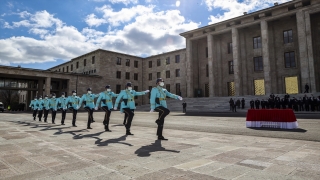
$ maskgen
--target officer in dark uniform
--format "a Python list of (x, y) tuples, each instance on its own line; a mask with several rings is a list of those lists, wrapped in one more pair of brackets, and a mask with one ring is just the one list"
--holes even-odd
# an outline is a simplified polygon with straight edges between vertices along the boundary
[(250, 105), (251, 109), (254, 109), (254, 102), (253, 98), (250, 102)]
[(163, 131), (163, 127), (165, 119), (165, 118), (170, 112), (169, 108), (168, 110), (167, 107), (166, 98), (167, 96), (171, 98), (182, 100), (182, 97), (179, 96), (171, 93), (167, 91), (167, 90), (163, 88), (164, 84), (164, 82), (161, 77), (156, 80), (156, 84), (157, 86), (152, 88), (151, 92), (150, 101), (151, 108), (150, 112), (155, 112), (153, 111), (159, 112), (157, 121), (156, 122), (158, 126), (157, 131), (158, 140), (169, 140), (165, 138), (164, 138), (162, 133)]
[(264, 109), (265, 109), (266, 105), (266, 100), (265, 102), (263, 98), (261, 101), (261, 108)]
[(257, 98), (255, 101), (255, 105), (256, 109), (259, 109), (260, 103), (260, 102)]
[(241, 101), (242, 109), (244, 109), (245, 103), (245, 101), (243, 97)]

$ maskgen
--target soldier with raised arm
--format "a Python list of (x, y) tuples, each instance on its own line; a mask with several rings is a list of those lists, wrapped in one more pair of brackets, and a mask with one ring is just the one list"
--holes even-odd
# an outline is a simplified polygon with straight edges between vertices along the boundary
[(111, 132), (109, 128), (109, 123), (110, 119), (111, 111), (113, 108), (113, 104), (112, 99), (113, 97), (117, 97), (118, 95), (111, 91), (111, 87), (112, 86), (108, 85), (106, 86), (105, 87), (105, 91), (104, 91), (100, 93), (98, 98), (96, 102), (96, 105), (95, 110), (99, 110), (98, 109), (100, 103), (101, 107), (105, 112), (104, 120), (103, 122), (105, 129), (105, 131), (107, 131)]
[(114, 108), (114, 110), (117, 110), (118, 104), (119, 104), (121, 99), (123, 100), (121, 103), (121, 107), (124, 113), (125, 113), (129, 116), (125, 125), (126, 129), (126, 135), (133, 135), (130, 130), (130, 129), (134, 114), (133, 110), (136, 109), (134, 98), (134, 96), (137, 96), (144, 95), (150, 91), (148, 90), (141, 92), (136, 92), (136, 91), (132, 89), (132, 85), (129, 81), (126, 85), (126, 89), (121, 91), (118, 96), (115, 103)]
[(150, 100), (151, 108), (150, 112), (155, 112), (153, 111), (159, 112), (158, 119), (154, 122), (156, 122), (158, 126), (157, 131), (158, 140), (169, 140), (165, 138), (164, 138), (162, 132), (163, 134), (163, 127), (165, 118), (170, 112), (171, 111), (167, 108), (166, 99), (167, 96), (171, 98), (182, 100), (182, 97), (171, 93), (167, 91), (167, 90), (163, 88), (164, 84), (164, 82), (161, 77), (156, 80), (156, 84), (157, 86), (152, 88)]

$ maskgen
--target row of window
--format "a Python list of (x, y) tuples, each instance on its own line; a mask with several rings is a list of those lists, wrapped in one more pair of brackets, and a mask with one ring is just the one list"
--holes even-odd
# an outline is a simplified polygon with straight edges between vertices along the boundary
[[(283, 31), (283, 43), (285, 44), (292, 43), (293, 41), (293, 35), (292, 30), (285, 30), (287, 31)], [(253, 49), (257, 49), (262, 48), (262, 41), (260, 36), (258, 37), (254, 37), (253, 40)], [(228, 54), (231, 54), (233, 51), (232, 42), (228, 43), (227, 44)], [(206, 47), (206, 57), (208, 57), (208, 47)]]
[[(180, 63), (180, 55), (175, 55), (175, 63)], [(170, 64), (170, 57), (167, 57), (165, 61), (166, 65)], [(159, 59), (157, 59), (157, 66), (161, 66), (161, 60)], [(152, 68), (152, 61), (149, 61), (149, 68)]]
[[(69, 72), (69, 66), (66, 66), (66, 70), (64, 66), (62, 69), (62, 72)], [(94, 64), (95, 64), (95, 56), (92, 56), (91, 63)], [(84, 59), (83, 64), (85, 67), (87, 64), (87, 59)], [(70, 72), (74, 71), (73, 70), (73, 64), (71, 64), (70, 67)], [(76, 62), (76, 69), (80, 68), (79, 67), (79, 62)], [(61, 72), (61, 71), (60, 67), (58, 71)], [(85, 72), (82, 74), (87, 74)]]
[[(180, 77), (180, 69), (176, 69), (175, 72), (175, 77)], [(169, 70), (167, 71), (166, 72), (166, 78), (170, 78), (170, 70)], [(149, 73), (148, 81), (149, 80), (153, 80), (153, 78), (152, 73)], [(161, 78), (161, 72), (157, 72), (157, 77), (155, 78)]]
[(92, 70), (88, 71), (82, 73), (84, 74), (89, 74), (96, 73), (96, 69)]
[[(285, 67), (286, 68), (294, 68), (296, 67), (295, 56), (295, 52), (291, 51), (293, 52), (288, 52), (284, 53)], [(263, 71), (263, 60), (262, 56), (258, 56), (260, 57), (255, 57), (253, 58), (254, 62), (254, 71)], [(233, 74), (234, 72), (234, 66), (233, 61), (229, 61), (228, 63), (229, 69), (229, 74)], [(208, 76), (208, 65), (207, 67), (207, 78)]]
[[(121, 79), (121, 71), (117, 71), (116, 73), (116, 77), (117, 79)], [(130, 72), (125, 72), (125, 79), (130, 80)], [(176, 69), (175, 72), (176, 77), (180, 77), (180, 69)], [(136, 80), (138, 80), (138, 73), (134, 73), (133, 79)], [(166, 78), (170, 78), (170, 71), (168, 71), (170, 70), (166, 71)], [(161, 78), (161, 72), (157, 72), (157, 78)], [(154, 79), (152, 77), (152, 73), (149, 73), (149, 80), (150, 80)]]
[[(176, 83), (176, 92), (174, 92), (178, 95), (181, 95), (180, 84), (181, 83)], [(116, 93), (119, 94), (122, 89), (121, 85), (117, 84), (116, 87)], [(165, 87), (170, 93), (170, 84), (166, 84), (166, 87)], [(138, 86), (134, 86), (133, 89), (136, 91), (138, 91)], [(154, 86), (149, 86), (149, 90), (151, 91), (153, 87)], [(135, 99), (137, 99), (137, 96), (135, 96)], [(150, 97), (150, 92), (149, 94), (149, 99)]]
[[(122, 58), (118, 57), (117, 58), (116, 64), (118, 65), (121, 65)], [(125, 62), (125, 66), (131, 67), (130, 66), (130, 59), (126, 59)], [(137, 68), (138, 68), (138, 61), (134, 61), (134, 67)]]

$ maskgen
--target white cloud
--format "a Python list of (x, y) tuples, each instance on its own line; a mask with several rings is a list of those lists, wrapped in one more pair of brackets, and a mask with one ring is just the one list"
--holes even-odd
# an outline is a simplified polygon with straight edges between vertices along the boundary
[(103, 13), (103, 17), (99, 18), (94, 14), (91, 14), (87, 16), (85, 20), (88, 25), (91, 26), (100, 26), (100, 25), (108, 23), (113, 26), (118, 26), (124, 23), (130, 22), (135, 16), (151, 13), (153, 10), (154, 6), (144, 6), (140, 5), (129, 8), (124, 8), (117, 12), (114, 11), (111, 6), (107, 5), (105, 5), (99, 8), (96, 8), (96, 11)]
[[(119, 29), (112, 29), (111, 25), (106, 32), (99, 31), (93, 28), (86, 27), (81, 30), (69, 25), (67, 25), (53, 15), (43, 11), (32, 14), (19, 22), (11, 23), (10, 28), (16, 28), (25, 27), (29, 28), (29, 33), (39, 36), (38, 39), (23, 36), (0, 39), (0, 64), (17, 63), (21, 64), (26, 63), (44, 62), (53, 61), (58, 59), (69, 60), (83, 54), (100, 48), (139, 56), (144, 55), (154, 55), (159, 53), (166, 52), (185, 47), (185, 39), (178, 34), (196, 28), (200, 25), (193, 22), (189, 22), (182, 16), (178, 10), (174, 10), (154, 12), (152, 7), (140, 7), (137, 6), (130, 9), (136, 10), (129, 19), (122, 19), (121, 22), (127, 22), (130, 18), (130, 23), (125, 25)], [(110, 10), (115, 13), (111, 16), (117, 18), (116, 13), (127, 11), (123, 9), (117, 12)], [(136, 13), (137, 9), (145, 9), (144, 14)]]
[(223, 14), (214, 15), (210, 15), (209, 20), (210, 20), (209, 24), (211, 24), (223, 21), (232, 18), (243, 15), (243, 12), (250, 12), (259, 10), (272, 6), (274, 2), (283, 3), (288, 1), (290, 0), (245, 0), (241, 2), (240, 2), (236, 0), (205, 0), (205, 2), (210, 12), (214, 9), (222, 9), (223, 13)]
[(138, 3), (138, 0), (109, 0), (110, 2), (114, 4), (117, 3), (122, 3), (126, 5), (131, 4), (129, 3), (136, 4)]

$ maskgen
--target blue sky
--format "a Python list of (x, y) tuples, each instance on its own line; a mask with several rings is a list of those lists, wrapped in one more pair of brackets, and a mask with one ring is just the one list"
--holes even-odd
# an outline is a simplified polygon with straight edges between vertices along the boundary
[(143, 57), (153, 55), (178, 49), (185, 48), (185, 39), (179, 35), (180, 33), (239, 16), (244, 12), (252, 12), (272, 6), (274, 2), (283, 3), (288, 0), (281, 0), (279, 1), (271, 0), (157, 0), (0, 0), (0, 65), (17, 66), (19, 65), (26, 68), (47, 69), (67, 61), (71, 59), (99, 48)]

